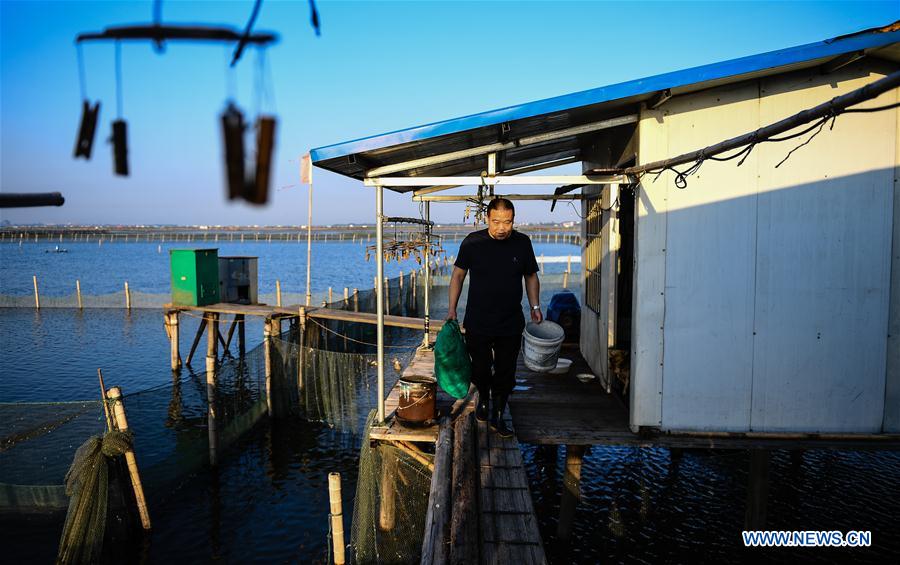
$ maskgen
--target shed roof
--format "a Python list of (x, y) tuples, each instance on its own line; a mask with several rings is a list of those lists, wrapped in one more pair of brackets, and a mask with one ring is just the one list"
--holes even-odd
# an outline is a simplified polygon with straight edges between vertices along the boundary
[[(648, 77), (391, 132), (313, 149), (310, 156), (316, 166), (356, 179), (364, 179), (367, 170), (378, 167), (569, 128), (635, 112), (639, 105), (667, 90), (675, 96), (723, 85), (810, 68), (863, 55), (900, 63), (900, 21), (888, 26), (870, 29), (819, 42)], [(546, 164), (550, 166), (562, 159), (579, 159), (584, 140), (573, 135), (546, 142), (510, 149), (504, 152), (502, 170)], [(401, 172), (397, 176), (451, 176), (478, 175), (484, 168), (484, 157), (467, 157), (450, 162), (418, 167)]]

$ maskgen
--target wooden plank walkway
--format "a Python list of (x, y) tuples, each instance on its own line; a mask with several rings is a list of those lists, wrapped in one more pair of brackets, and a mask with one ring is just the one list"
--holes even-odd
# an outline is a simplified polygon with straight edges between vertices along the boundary
[(735, 432), (683, 433), (648, 430), (635, 434), (629, 427), (628, 409), (617, 394), (608, 394), (597, 378), (584, 384), (574, 376), (579, 373), (592, 373), (576, 346), (565, 345), (559, 356), (573, 360), (569, 372), (561, 375), (534, 372), (528, 369), (520, 356), (517, 371), (517, 386), (509, 401), (511, 413), (519, 441), (525, 443), (559, 445), (625, 445), (650, 447), (713, 448), (744, 449), (756, 448), (791, 449), (805, 448), (854, 449), (895, 449), (900, 447), (900, 434), (843, 434)]
[(571, 359), (572, 365), (568, 373), (560, 375), (534, 372), (526, 367), (520, 354), (517, 371), (517, 385), (509, 400), (510, 409), (519, 440), (525, 443), (540, 444), (578, 444), (582, 445), (630, 443), (639, 438), (628, 427), (628, 411), (616, 395), (608, 394), (597, 378), (584, 384), (574, 376), (579, 373), (592, 373), (577, 348), (565, 347), (559, 357)]
[[(541, 564), (547, 562), (534, 510), (519, 444), (515, 437), (503, 438), (490, 430), (487, 423), (476, 422), (479, 469), (478, 489), (481, 542), (481, 556), (480, 563), (488, 565), (513, 563), (520, 564)], [(507, 425), (512, 426), (511, 419), (507, 416)]]

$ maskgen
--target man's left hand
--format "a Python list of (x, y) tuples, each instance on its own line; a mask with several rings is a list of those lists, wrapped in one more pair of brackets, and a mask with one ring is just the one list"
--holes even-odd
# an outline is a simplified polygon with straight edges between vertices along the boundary
[(543, 321), (543, 317), (542, 313), (540, 309), (534, 309), (532, 310), (531, 311), (531, 317), (532, 321), (539, 324)]

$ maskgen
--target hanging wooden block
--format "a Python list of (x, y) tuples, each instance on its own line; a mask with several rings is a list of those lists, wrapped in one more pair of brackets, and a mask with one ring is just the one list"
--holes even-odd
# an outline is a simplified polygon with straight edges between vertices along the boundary
[(253, 182), (248, 182), (247, 191), (244, 196), (247, 201), (256, 204), (265, 204), (268, 198), (271, 164), (274, 151), (276, 121), (274, 117), (267, 116), (258, 118), (257, 123), (257, 135), (256, 144), (257, 148), (255, 178)]
[(243, 196), (245, 188), (244, 136), (244, 125), (242, 112), (233, 104), (229, 103), (226, 109), (221, 116), (223, 138), (225, 149), (226, 179), (229, 199), (234, 199)]
[(127, 140), (127, 123), (123, 120), (119, 119), (112, 122), (112, 137), (114, 164), (114, 171), (117, 176), (129, 176)]
[(100, 106), (99, 101), (92, 106), (88, 100), (83, 100), (82, 109), (82, 113), (79, 130), (74, 153), (74, 158), (84, 157), (87, 161), (90, 159), (93, 145)]

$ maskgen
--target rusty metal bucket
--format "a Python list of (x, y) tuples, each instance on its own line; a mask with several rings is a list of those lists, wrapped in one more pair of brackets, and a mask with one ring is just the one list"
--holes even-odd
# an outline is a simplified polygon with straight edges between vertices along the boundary
[(422, 376), (409, 376), (401, 378), (398, 382), (399, 392), (399, 401), (395, 416), (403, 423), (409, 425), (424, 425), (435, 419), (436, 382), (433, 378)]

